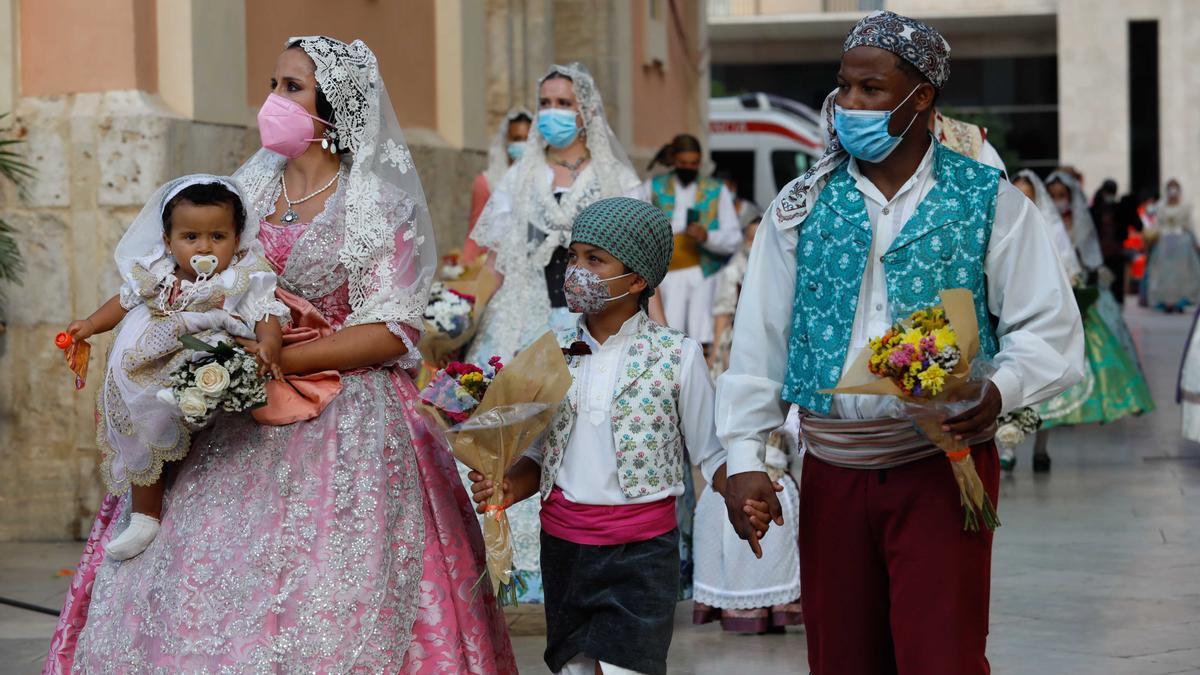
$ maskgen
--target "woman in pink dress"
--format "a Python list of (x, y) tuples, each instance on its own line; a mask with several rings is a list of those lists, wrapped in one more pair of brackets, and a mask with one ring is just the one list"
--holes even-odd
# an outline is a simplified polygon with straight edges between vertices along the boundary
[(372, 52), (359, 40), (349, 45), (323, 36), (289, 40), (271, 79), (272, 92), (258, 118), (265, 146), (237, 172), (263, 223), (259, 238), (293, 304), (321, 314), (335, 333), (283, 351), (283, 368), (288, 374), (341, 371), (341, 392), (315, 417), (284, 426), (260, 426), (248, 416), (231, 416), (198, 435), (166, 495), (160, 534), (142, 555), (121, 563), (105, 558), (104, 546), (128, 521), (128, 505), (109, 495), (102, 506), (54, 636), (44, 672), (301, 672), (516, 673), (505, 624), (487, 583), (477, 584), (485, 566), (479, 529), (448, 449), (417, 412), (417, 392), (405, 369), (421, 363), (414, 346), (436, 260), (428, 207)]

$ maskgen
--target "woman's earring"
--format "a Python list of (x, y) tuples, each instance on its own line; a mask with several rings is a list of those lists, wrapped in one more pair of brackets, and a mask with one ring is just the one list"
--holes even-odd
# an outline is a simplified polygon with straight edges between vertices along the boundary
[(337, 154), (338, 151), (337, 146), (338, 135), (336, 129), (328, 126), (323, 133), (322, 144), (322, 148), (327, 150), (332, 154)]

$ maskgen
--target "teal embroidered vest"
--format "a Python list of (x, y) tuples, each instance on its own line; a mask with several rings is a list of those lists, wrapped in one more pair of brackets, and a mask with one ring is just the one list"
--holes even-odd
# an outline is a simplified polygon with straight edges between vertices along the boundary
[[(863, 197), (845, 163), (834, 172), (799, 231), (796, 253), (797, 269), (788, 364), (782, 398), (819, 414), (828, 414), (833, 397), (817, 392), (837, 386), (849, 349), (860, 289), (870, 250), (872, 231)], [(890, 316), (895, 319), (939, 303), (939, 291), (964, 287), (974, 293), (982, 356), (990, 359), (998, 352), (998, 341), (988, 307), (985, 266), (1001, 172), (936, 145), (934, 159), (935, 185), (881, 257), (884, 267)]]
[[(723, 187), (723, 182), (710, 177), (699, 177), (697, 181), (695, 204), (691, 207), (698, 211), (701, 225), (709, 232), (715, 231), (719, 226), (718, 211), (720, 194)], [(676, 203), (674, 173), (656, 175), (651, 181), (651, 202), (665, 212), (669, 217), (673, 217)], [(708, 277), (719, 271), (728, 261), (731, 256), (723, 256), (712, 253), (703, 246), (699, 246), (699, 261), (704, 276)]]
[[(624, 495), (632, 499), (665, 491), (681, 483), (686, 469), (678, 406), (680, 391), (679, 370), (682, 360), (683, 333), (654, 323), (643, 313), (640, 318), (637, 332), (624, 357), (613, 396), (610, 419), (618, 467), (618, 481)], [(578, 406), (577, 384), (573, 383), (542, 439), (543, 459), (540, 484), (541, 499), (549, 498), (574, 429)], [(576, 328), (557, 334), (560, 345), (565, 347), (582, 338), (580, 329)], [(567, 364), (574, 380), (586, 356), (567, 356)]]

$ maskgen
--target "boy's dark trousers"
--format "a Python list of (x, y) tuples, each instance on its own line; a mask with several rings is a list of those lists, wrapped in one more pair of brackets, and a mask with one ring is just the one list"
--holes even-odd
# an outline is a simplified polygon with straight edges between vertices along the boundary
[(649, 540), (619, 545), (581, 545), (541, 532), (541, 560), (547, 627), (546, 665), (555, 673), (578, 654), (649, 675), (665, 675), (667, 655), (672, 637), (680, 574), (678, 529)]

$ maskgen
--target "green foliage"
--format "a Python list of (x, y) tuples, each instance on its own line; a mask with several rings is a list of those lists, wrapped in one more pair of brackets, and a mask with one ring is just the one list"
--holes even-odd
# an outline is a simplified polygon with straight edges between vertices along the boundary
[(180, 343), (185, 347), (194, 351), (211, 353), (217, 361), (223, 363), (237, 355), (237, 351), (234, 346), (226, 342), (220, 342), (216, 345), (211, 345), (191, 335), (184, 335), (179, 338)]
[(0, 218), (0, 281), (20, 284), (24, 266), (18, 246), (13, 235), (15, 230)]
[[(0, 138), (0, 173), (19, 186), (24, 180), (33, 178), (34, 174), (33, 168), (23, 161), (23, 155), (16, 149), (25, 142), (21, 139), (5, 138)], [(0, 113), (0, 120), (6, 118), (10, 113)]]
[[(0, 216), (0, 281), (17, 284), (21, 283), (24, 266), (17, 243), (14, 236), (15, 232)], [(24, 162), (22, 156), (16, 149), (24, 142), (20, 139), (0, 138), (0, 173), (19, 186), (26, 180), (32, 178), (34, 174), (31, 166)], [(0, 117), (1, 121), (9, 114), (4, 112)], [(0, 292), (0, 301), (4, 295)]]

